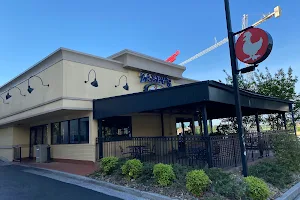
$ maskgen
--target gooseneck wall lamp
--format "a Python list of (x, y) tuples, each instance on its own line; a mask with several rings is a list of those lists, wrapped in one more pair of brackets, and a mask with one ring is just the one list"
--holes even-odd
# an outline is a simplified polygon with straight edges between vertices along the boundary
[(129, 88), (127, 81), (127, 76), (123, 75), (119, 78), (119, 82), (117, 86), (116, 84), (115, 87), (118, 87), (120, 85), (120, 81), (122, 77), (125, 77), (126, 79), (126, 83), (123, 87), (123, 89), (127, 90), (128, 92)]
[(10, 104), (6, 102), (5, 102), (4, 98), (1, 96), (0, 96), (3, 101), (4, 104)]
[(6, 100), (10, 99), (12, 97), (9, 93), (9, 92), (11, 89), (16, 88), (19, 90), (21, 96), (27, 96), (23, 94), (22, 93), (22, 92), (19, 87), (16, 86), (8, 90), (8, 92), (6, 96)]
[(96, 74), (95, 69), (94, 71), (93, 69), (89, 71), (88, 76), (88, 80), (83, 82), (85, 83), (89, 82), (90, 73), (93, 71), (95, 75), (95, 77), (94, 81), (91, 82), (91, 85), (94, 87), (98, 87), (98, 83), (96, 79)]
[(42, 86), (46, 86), (49, 87), (49, 84), (44, 84), (42, 79), (41, 78), (41, 77), (34, 75), (36, 76), (31, 76), (28, 80), (28, 90), (27, 88), (28, 93), (30, 93), (31, 94), (34, 90), (35, 89), (30, 86), (30, 82), (29, 82), (31, 78), (36, 77), (40, 79), (42, 83)]

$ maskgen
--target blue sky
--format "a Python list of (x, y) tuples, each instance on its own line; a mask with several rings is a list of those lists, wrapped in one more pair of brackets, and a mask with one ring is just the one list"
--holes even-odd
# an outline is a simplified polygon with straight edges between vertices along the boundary
[[(126, 48), (159, 58), (165, 59), (178, 49), (182, 52), (175, 62), (179, 63), (208, 47), (214, 44), (214, 37), (220, 40), (226, 37), (226, 27), (223, 0), (199, 0), (173, 1), (169, 0), (159, 1), (140, 1), (136, 0), (120, 1), (105, 0), (99, 1), (59, 0), (43, 1), (34, 0), (20, 1), (1, 1), (0, 14), (0, 24), (1, 30), (0, 45), (0, 85), (8, 81), (58, 48), (64, 47), (100, 56), (106, 57)], [(292, 1), (230, 0), (233, 28), (236, 32), (241, 29), (242, 14), (249, 14), (249, 25), (261, 18), (262, 14), (272, 12), (274, 7), (278, 5), (283, 9), (282, 17), (270, 19), (259, 27), (268, 31), (273, 37), (274, 45), (271, 55), (261, 64), (259, 68), (269, 67), (271, 72), (292, 66), (296, 75), (300, 75), (299, 60), (300, 27), (297, 25), (300, 18), (298, 12), (300, 4), (297, 0)], [(184, 73), (185, 77), (200, 80), (224, 80), (225, 76), (223, 69), (230, 70), (230, 63), (227, 43), (217, 49), (186, 65), (187, 69)], [(297, 91), (300, 92), (300, 83), (297, 83)]]

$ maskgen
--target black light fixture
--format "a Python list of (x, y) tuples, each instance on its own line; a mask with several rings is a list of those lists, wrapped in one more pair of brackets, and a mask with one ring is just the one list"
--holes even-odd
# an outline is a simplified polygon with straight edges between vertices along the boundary
[(42, 79), (41, 78), (41, 77), (34, 75), (36, 76), (31, 76), (28, 80), (28, 90), (27, 88), (28, 93), (30, 93), (31, 94), (34, 90), (35, 89), (31, 87), (29, 81), (31, 78), (36, 77), (40, 79), (42, 83), (42, 86), (46, 86), (49, 87), (49, 84), (44, 85), (46, 84), (44, 84)]
[(120, 81), (122, 77), (125, 77), (126, 79), (126, 83), (123, 87), (123, 89), (124, 89), (128, 91), (129, 90), (129, 86), (127, 82), (127, 76), (123, 75), (119, 78), (119, 82), (117, 86), (116, 84), (115, 87), (118, 87), (120, 85)]
[(4, 104), (8, 104), (10, 103), (6, 103), (3, 97), (1, 96), (0, 96), (2, 99)]
[(93, 71), (95, 75), (95, 77), (94, 81), (91, 82), (91, 85), (94, 87), (98, 87), (98, 83), (96, 79), (96, 74), (95, 69), (94, 71), (93, 69), (89, 71), (88, 76), (88, 80), (83, 82), (85, 83), (89, 82), (89, 77), (91, 72)]
[(16, 86), (13, 87), (13, 88), (9, 89), (7, 95), (6, 96), (6, 100), (10, 99), (12, 97), (9, 93), (10, 90), (14, 88), (16, 88), (19, 90), (21, 96), (27, 96), (23, 94), (22, 93), (22, 92), (20, 88)]
[(9, 91), (6, 96), (6, 100), (10, 99), (12, 97), (9, 93)]

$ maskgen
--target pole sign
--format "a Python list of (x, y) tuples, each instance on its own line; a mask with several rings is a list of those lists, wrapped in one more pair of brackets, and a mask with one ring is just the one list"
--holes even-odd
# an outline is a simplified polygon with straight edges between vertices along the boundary
[(242, 62), (248, 64), (257, 64), (263, 61), (268, 57), (271, 52), (273, 45), (273, 41), (271, 35), (267, 32), (259, 28), (251, 28), (241, 34), (238, 39), (235, 45), (235, 49), (237, 58)]

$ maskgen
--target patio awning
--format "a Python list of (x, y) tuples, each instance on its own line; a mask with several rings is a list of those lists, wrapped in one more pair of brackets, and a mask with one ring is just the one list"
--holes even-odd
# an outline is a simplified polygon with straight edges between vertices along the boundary
[[(235, 107), (233, 90), (232, 86), (227, 85), (213, 81), (203, 81), (200, 82), (171, 87), (152, 91), (136, 93), (108, 98), (94, 100), (93, 105), (93, 111), (94, 119), (101, 119), (114, 116), (127, 115), (132, 113), (153, 112), (175, 113), (188, 114), (196, 113), (200, 108), (200, 107), (205, 105), (207, 110), (208, 119), (215, 119), (235, 116)], [(261, 114), (282, 113), (290, 111), (289, 107), (293, 102), (272, 97), (260, 95), (246, 90), (240, 90), (242, 110), (243, 116), (255, 115), (256, 113)]]

